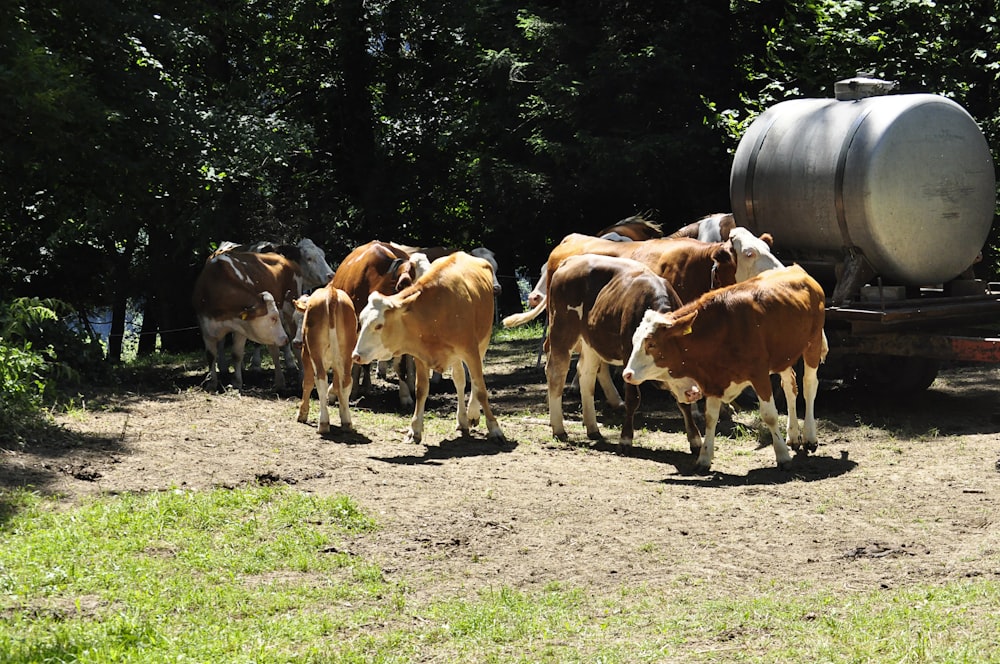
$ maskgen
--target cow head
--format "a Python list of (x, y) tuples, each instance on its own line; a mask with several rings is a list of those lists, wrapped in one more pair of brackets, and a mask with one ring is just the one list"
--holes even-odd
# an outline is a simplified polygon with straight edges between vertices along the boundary
[(495, 296), (498, 296), (503, 292), (497, 276), (498, 270), (498, 264), (495, 257), (495, 253), (487, 248), (483, 247), (477, 247), (468, 252), (472, 255), (485, 260), (490, 264), (492, 270), (493, 290)]
[(320, 287), (325, 285), (332, 279), (334, 272), (332, 268), (325, 259), (325, 252), (310, 239), (304, 238), (296, 245), (300, 252), (299, 264), (302, 272), (304, 289), (310, 289)]
[(412, 260), (397, 257), (391, 262), (388, 272), (388, 276), (394, 284), (395, 293), (401, 291), (413, 284), (417, 278), (417, 269)]
[(385, 296), (375, 291), (369, 295), (368, 303), (358, 315), (359, 325), (358, 341), (352, 354), (352, 362), (359, 364), (368, 364), (374, 361), (389, 360), (400, 353), (406, 330), (402, 318), (410, 303), (420, 294), (416, 290), (405, 297), (395, 296)]
[(672, 393), (679, 402), (691, 403), (705, 396), (695, 380), (682, 376), (684, 359), (678, 339), (692, 332), (692, 326), (699, 312), (695, 309), (681, 316), (674, 312), (659, 313), (649, 309), (633, 335), (633, 349), (623, 371), (623, 378), (626, 382), (638, 385), (648, 380), (661, 381)]
[(758, 237), (754, 236), (752, 232), (742, 227), (736, 227), (730, 233), (730, 237), (736, 257), (736, 281), (743, 281), (769, 269), (784, 267), (782, 263), (772, 254), (773, 239), (770, 234), (765, 233)]
[(245, 333), (248, 338), (258, 343), (281, 346), (287, 344), (289, 340), (281, 321), (281, 316), (273, 297), (269, 292), (265, 291), (259, 294), (260, 300), (254, 304), (246, 307), (242, 310), (239, 317), (246, 323)]
[(308, 307), (309, 295), (304, 294), (292, 300), (294, 311), (292, 315), (293, 325), (295, 332), (292, 342), (292, 345), (296, 352), (300, 352), (303, 344), (303, 333), (305, 313)]
[(713, 262), (711, 288), (720, 288), (734, 284), (737, 280), (737, 258), (732, 244), (729, 240), (719, 244), (714, 250), (711, 257)]

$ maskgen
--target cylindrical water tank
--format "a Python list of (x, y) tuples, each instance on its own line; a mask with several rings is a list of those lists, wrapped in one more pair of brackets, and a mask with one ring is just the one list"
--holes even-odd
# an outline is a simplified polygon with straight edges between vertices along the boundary
[(736, 222), (758, 233), (771, 232), (777, 246), (789, 249), (792, 255), (823, 257), (833, 263), (850, 253), (861, 253), (879, 276), (903, 285), (931, 285), (955, 278), (975, 261), (987, 238), (996, 206), (995, 168), (987, 142), (973, 118), (956, 102), (931, 94), (897, 94), (849, 100), (805, 99), (780, 102), (763, 113), (752, 123), (738, 145), (731, 173), (730, 196)]

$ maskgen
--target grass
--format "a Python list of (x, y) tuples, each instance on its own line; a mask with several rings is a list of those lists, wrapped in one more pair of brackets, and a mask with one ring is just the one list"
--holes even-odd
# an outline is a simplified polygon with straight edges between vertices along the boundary
[(204, 492), (177, 491), (100, 497), (73, 508), (26, 492), (0, 494), (3, 522), (0, 538), (0, 662), (66, 662), (584, 662), (735, 661), (748, 662), (1000, 662), (1000, 583), (982, 578), (857, 593), (762, 583), (722, 599), (710, 585), (679, 580), (672, 587), (625, 587), (607, 597), (555, 582), (530, 594), (503, 586), (485, 588), (472, 598), (441, 595), (420, 604), (407, 593), (406, 580), (390, 583), (377, 565), (350, 552), (350, 542), (370, 536), (378, 526), (347, 497), (317, 497), (280, 486)]

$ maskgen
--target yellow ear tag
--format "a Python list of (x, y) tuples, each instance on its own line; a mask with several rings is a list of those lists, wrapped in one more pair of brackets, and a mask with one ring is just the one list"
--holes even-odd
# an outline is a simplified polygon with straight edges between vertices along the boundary
[(242, 313), (241, 311), (240, 318), (243, 320), (247, 320), (248, 318), (248, 313), (245, 311), (243, 311)]
[(693, 330), (692, 326), (688, 326), (684, 331), (682, 334), (685, 335), (691, 334), (693, 331)]

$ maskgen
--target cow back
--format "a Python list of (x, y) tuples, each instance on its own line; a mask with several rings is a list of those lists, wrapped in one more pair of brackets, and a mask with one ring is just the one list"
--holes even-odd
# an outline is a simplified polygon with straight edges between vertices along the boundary
[(402, 276), (409, 275), (412, 279), (412, 270), (408, 254), (402, 249), (391, 244), (375, 240), (354, 249), (345, 258), (335, 272), (331, 284), (346, 293), (351, 299), (356, 311), (360, 311), (365, 305), (370, 294), (374, 292), (390, 295), (397, 292)]
[(289, 295), (294, 298), (299, 295), (300, 283), (296, 264), (278, 254), (268, 253), (264, 254), (229, 251), (209, 258), (196, 281), (191, 303), (199, 315), (218, 319), (238, 316), (249, 306), (253, 306), (259, 301), (261, 292), (270, 292), (279, 310)]

